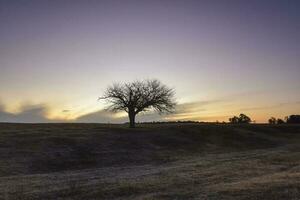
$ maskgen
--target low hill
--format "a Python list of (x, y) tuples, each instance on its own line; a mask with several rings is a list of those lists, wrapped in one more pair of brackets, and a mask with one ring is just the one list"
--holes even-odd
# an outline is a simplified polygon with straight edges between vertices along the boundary
[(300, 195), (300, 126), (294, 125), (273, 125), (183, 124), (144, 124), (134, 129), (130, 129), (123, 125), (93, 124), (0, 124), (0, 198), (7, 199), (297, 199)]

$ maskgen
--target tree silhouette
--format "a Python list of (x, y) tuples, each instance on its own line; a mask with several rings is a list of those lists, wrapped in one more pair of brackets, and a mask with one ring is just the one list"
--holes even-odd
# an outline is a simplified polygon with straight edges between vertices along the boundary
[(231, 118), (229, 118), (229, 122), (232, 123), (249, 123), (251, 122), (251, 118), (244, 114), (240, 114), (239, 117), (235, 116)]
[(276, 124), (277, 122), (276, 118), (272, 117), (268, 120), (269, 124)]
[(291, 115), (288, 117), (286, 117), (286, 122), (290, 124), (299, 124), (300, 122), (300, 115)]
[(238, 123), (239, 122), (239, 118), (237, 116), (233, 116), (235, 117), (229, 118), (229, 122), (232, 123)]
[(239, 123), (250, 123), (251, 122), (251, 118), (244, 114), (240, 114), (239, 117)]
[(284, 124), (285, 123), (284, 120), (283, 120), (279, 118), (277, 120), (277, 124)]
[(277, 119), (273, 117), (272, 117), (268, 120), (269, 122), (269, 124), (284, 124), (285, 122), (285, 121), (279, 118)]
[(151, 110), (155, 110), (161, 113), (169, 113), (173, 111), (176, 104), (174, 100), (174, 90), (161, 83), (159, 80), (154, 79), (152, 80), (136, 81), (122, 84), (116, 83), (111, 86), (109, 86), (103, 96), (98, 99), (106, 99), (110, 105), (107, 108), (108, 110), (113, 111), (124, 111), (128, 113), (129, 120), (131, 128), (135, 127), (135, 118), (138, 113), (147, 111)]

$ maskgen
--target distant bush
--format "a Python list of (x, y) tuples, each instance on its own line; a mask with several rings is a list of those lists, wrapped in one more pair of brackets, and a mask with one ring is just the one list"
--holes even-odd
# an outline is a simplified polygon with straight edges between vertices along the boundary
[(287, 117), (286, 118), (286, 123), (291, 124), (300, 124), (300, 115), (291, 115)]
[(276, 124), (277, 123), (277, 119), (273, 117), (272, 117), (268, 120), (269, 124)]
[(285, 122), (285, 121), (279, 118), (277, 119), (274, 117), (272, 117), (268, 120), (269, 124), (284, 124)]
[(237, 124), (235, 123), (243, 124), (247, 124), (251, 122), (252, 121), (251, 118), (244, 114), (240, 114), (239, 117), (235, 116), (231, 118), (229, 118), (229, 122), (232, 123)]
[(239, 123), (239, 118), (237, 116), (233, 116), (235, 117), (229, 118), (229, 122), (232, 123)]
[(285, 121), (279, 118), (277, 120), (277, 124), (284, 124), (285, 122)]

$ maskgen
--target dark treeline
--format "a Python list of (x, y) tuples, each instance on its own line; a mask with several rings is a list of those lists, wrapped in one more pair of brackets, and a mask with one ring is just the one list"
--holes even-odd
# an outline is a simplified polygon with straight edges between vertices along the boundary
[(300, 115), (292, 115), (285, 117), (285, 119), (284, 120), (279, 118), (277, 119), (274, 117), (272, 117), (268, 120), (269, 124), (285, 124), (283, 123), (290, 124), (300, 124)]
[[(244, 114), (240, 114), (239, 116), (234, 116), (230, 118), (229, 117), (229, 122), (221, 122), (217, 121), (215, 122), (195, 121), (191, 120), (187, 120), (181, 121), (183, 120), (171, 121), (160, 121), (142, 122), (138, 122), (138, 124), (174, 124), (178, 123), (185, 124), (228, 124), (226, 123), (235, 124), (250, 124), (251, 122), (255, 123), (255, 121), (253, 120), (248, 116)], [(269, 124), (300, 124), (300, 115), (291, 115), (286, 117), (285, 116), (284, 120), (279, 118), (271, 117), (268, 121)], [(127, 124), (128, 124), (128, 122), (124, 123)]]
[[(300, 124), (300, 115), (292, 115), (285, 117), (284, 120), (280, 118), (278, 118), (272, 117), (268, 120), (269, 124)], [(236, 124), (248, 124), (255, 121), (252, 121), (250, 117), (244, 114), (240, 114), (239, 116), (234, 116), (231, 118), (229, 118), (229, 123)]]
[[(180, 120), (176, 121), (159, 121), (143, 122), (139, 122), (136, 124), (167, 124), (182, 123), (190, 123), (194, 124), (203, 123), (207, 123), (205, 122), (195, 121), (191, 120), (187, 120), (183, 121)], [(125, 123), (128, 124), (128, 122)]]

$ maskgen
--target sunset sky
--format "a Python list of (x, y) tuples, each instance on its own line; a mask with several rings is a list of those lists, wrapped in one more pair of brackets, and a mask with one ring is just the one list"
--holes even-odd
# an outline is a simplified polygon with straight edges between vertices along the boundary
[(142, 115), (136, 120), (141, 121), (178, 120), (227, 121), (229, 117), (243, 112), (258, 122), (266, 122), (271, 116), (283, 118), (289, 114), (300, 114), (300, 0), (294, 0), (179, 0), (106, 0), (71, 0), (50, 1), (38, 0), (0, 0), (0, 122), (108, 122), (117, 123), (127, 121), (125, 113), (111, 114), (103, 110), (106, 102), (96, 101), (103, 93), (107, 86), (114, 82), (125, 82), (139, 79), (156, 78), (171, 87), (175, 88), (178, 105), (174, 114), (161, 116), (153, 113)]

